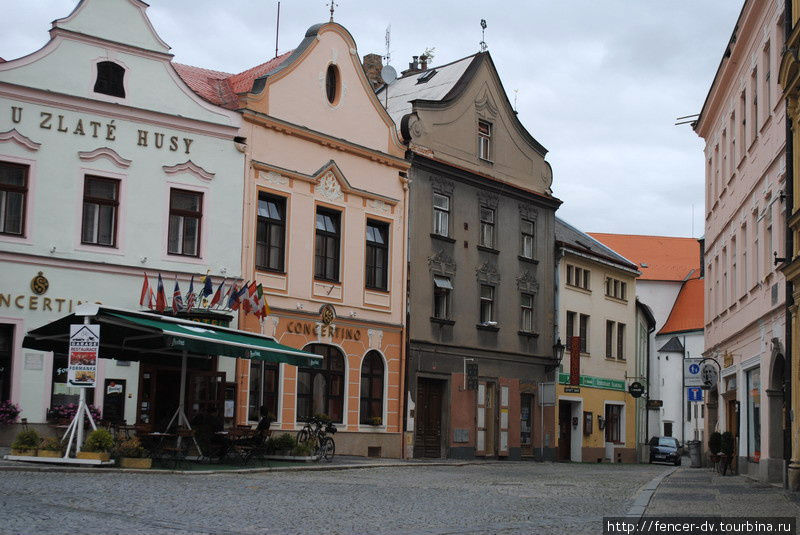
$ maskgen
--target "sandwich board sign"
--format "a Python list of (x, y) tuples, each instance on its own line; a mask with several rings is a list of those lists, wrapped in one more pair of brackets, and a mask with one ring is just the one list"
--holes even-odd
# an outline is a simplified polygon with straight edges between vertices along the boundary
[(100, 325), (95, 325), (78, 324), (70, 326), (70, 336), (68, 362), (68, 385), (76, 387), (95, 388), (97, 363), (100, 341)]

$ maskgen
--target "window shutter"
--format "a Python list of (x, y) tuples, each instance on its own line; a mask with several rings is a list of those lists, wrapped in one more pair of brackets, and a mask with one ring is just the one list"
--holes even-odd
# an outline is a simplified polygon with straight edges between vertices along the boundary
[(503, 456), (507, 456), (509, 453), (508, 438), (509, 414), (509, 386), (500, 386), (500, 426), (498, 455)]

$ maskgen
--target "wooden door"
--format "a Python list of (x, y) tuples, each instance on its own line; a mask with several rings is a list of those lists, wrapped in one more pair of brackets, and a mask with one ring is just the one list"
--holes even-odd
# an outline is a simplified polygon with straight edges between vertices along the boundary
[(486, 400), (485, 404), (486, 418), (486, 432), (485, 455), (488, 456), (497, 456), (497, 388), (496, 383), (487, 383), (486, 388)]
[(571, 435), (572, 431), (571, 422), (571, 405), (569, 402), (559, 401), (559, 444), (558, 448), (559, 454), (559, 460), (568, 461), (571, 459)]
[(738, 434), (738, 421), (736, 407), (736, 399), (731, 399), (727, 401), (726, 414), (726, 430), (730, 432), (735, 438)]
[(533, 456), (533, 451), (532, 437), (534, 408), (533, 405), (533, 394), (527, 393), (520, 393), (520, 437), (521, 455), (526, 456)]
[(442, 454), (441, 444), (442, 438), (442, 417), (443, 381), (421, 378), (418, 381), (415, 425), (416, 431), (414, 449), (414, 457), (440, 458)]

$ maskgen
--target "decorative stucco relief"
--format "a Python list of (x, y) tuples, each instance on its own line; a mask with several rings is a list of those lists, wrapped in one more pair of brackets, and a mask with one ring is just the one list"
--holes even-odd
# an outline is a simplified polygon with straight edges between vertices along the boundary
[(21, 134), (15, 129), (13, 129), (8, 131), (0, 133), (0, 142), (14, 142), (27, 150), (32, 152), (36, 151), (40, 148), (41, 144), (33, 141), (29, 138)]
[(457, 267), (455, 261), (447, 253), (442, 250), (437, 250), (432, 256), (428, 257), (429, 268), (431, 272), (447, 275), (454, 275)]
[(496, 209), (499, 203), (499, 196), (495, 193), (490, 192), (481, 190), (477, 194), (479, 201), (481, 205), (489, 208)]
[(519, 210), (520, 216), (524, 219), (532, 221), (537, 220), (538, 212), (534, 206), (530, 204), (526, 203), (519, 203)]
[(522, 291), (530, 293), (535, 293), (539, 290), (539, 285), (536, 279), (534, 274), (529, 270), (525, 270), (520, 276), (516, 278), (517, 288)]
[(492, 284), (497, 284), (501, 281), (501, 277), (499, 273), (496, 265), (487, 261), (476, 269), (476, 276), (478, 281), (480, 282)]
[(475, 101), (475, 106), (478, 111), (484, 114), (495, 118), (498, 114), (498, 109), (488, 92), (489, 91), (484, 91), (482, 95)]
[(368, 329), (369, 349), (381, 349), (382, 345), (383, 331), (376, 329)]
[(166, 174), (177, 174), (183, 172), (187, 172), (201, 179), (208, 181), (212, 180), (215, 176), (215, 173), (212, 173), (195, 164), (190, 160), (183, 163), (170, 166), (163, 166), (162, 168)]
[(452, 181), (443, 178), (441, 177), (435, 176), (431, 178), (431, 185), (434, 192), (446, 195), (452, 195), (454, 189), (454, 185)]
[(274, 171), (263, 172), (259, 171), (259, 177), (266, 182), (276, 185), (281, 186), (286, 186), (290, 183), (288, 178)]
[(367, 208), (373, 211), (380, 212), (389, 213), (389, 205), (379, 199), (370, 199), (366, 201)]
[(102, 147), (92, 151), (80, 152), (77, 154), (82, 161), (93, 161), (101, 158), (105, 158), (118, 167), (124, 169), (128, 168), (131, 165), (132, 161), (121, 157), (117, 152), (110, 148), (106, 147)]
[(327, 171), (321, 178), (317, 187), (317, 190), (322, 197), (330, 201), (334, 201), (343, 199), (343, 194), (340, 185), (332, 171)]

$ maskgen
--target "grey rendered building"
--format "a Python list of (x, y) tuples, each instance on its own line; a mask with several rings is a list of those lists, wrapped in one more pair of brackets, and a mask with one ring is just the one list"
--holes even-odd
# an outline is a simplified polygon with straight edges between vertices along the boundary
[(561, 202), (551, 194), (552, 170), (545, 158), (547, 150), (529, 134), (512, 109), (489, 53), (481, 52), (439, 67), (411, 64), (401, 77), (377, 93), (399, 127), (412, 164), (410, 170), (408, 342), (406, 409), (407, 453), (417, 457), (491, 457), (552, 456), (554, 416), (550, 407), (543, 412), (538, 399), (538, 384), (554, 377), (554, 214)]

